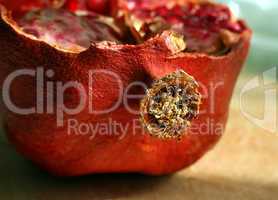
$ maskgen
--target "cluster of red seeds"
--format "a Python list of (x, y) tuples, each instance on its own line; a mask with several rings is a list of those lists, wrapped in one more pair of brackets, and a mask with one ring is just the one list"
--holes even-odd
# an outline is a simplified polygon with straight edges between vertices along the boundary
[[(233, 19), (229, 8), (223, 5), (218, 5), (211, 3), (196, 3), (188, 2), (183, 5), (172, 3), (168, 3), (171, 1), (162, 0), (162, 2), (158, 2), (154, 0), (149, 1), (143, 0), (110, 0), (49, 0), (49, 6), (55, 7), (57, 5), (61, 8), (66, 8), (72, 12), (81, 11), (86, 11), (90, 15), (96, 13), (109, 17), (116, 23), (112, 26), (118, 26), (117, 29), (119, 29), (123, 38), (113, 36), (115, 31), (111, 28), (112, 23), (108, 24), (104, 21), (102, 21), (96, 25), (92, 23), (89, 24), (92, 30), (94, 36), (89, 38), (99, 38), (110, 41), (114, 38), (122, 40), (120, 43), (135, 43), (138, 39), (136, 31), (143, 33), (142, 38), (139, 38), (139, 41), (144, 41), (165, 30), (172, 30), (184, 36), (187, 46), (186, 51), (193, 52), (197, 52), (220, 55), (228, 51), (233, 44), (228, 44), (237, 42), (237, 38), (236, 34), (238, 34), (245, 30), (245, 26), (242, 21)], [(141, 30), (130, 31), (135, 35), (128, 35), (129, 33), (125, 31), (129, 28), (135, 27), (137, 22), (131, 20), (131, 23), (118, 25), (119, 20), (111, 9), (111, 5), (116, 8), (122, 10), (130, 17), (134, 17), (144, 25)], [(105, 27), (105, 35), (110, 37), (98, 37), (99, 31), (99, 27)], [(151, 28), (151, 24), (157, 23), (155, 29)], [(92, 41), (100, 41), (98, 40), (87, 41), (86, 48)], [(120, 2), (125, 2), (123, 7), (118, 6)], [(87, 35), (92, 35), (89, 29), (89, 33), (86, 28)], [(79, 23), (80, 20), (73, 20), (73, 22)], [(58, 12), (57, 17), (61, 18)], [(56, 22), (54, 18), (53, 23)], [(110, 25), (111, 29), (108, 30)]]
[(161, 6), (154, 8), (144, 8), (144, 7), (140, 9), (134, 8), (131, 11), (133, 16), (145, 22), (150, 23), (155, 20), (161, 20), (170, 25), (171, 29), (176, 31), (181, 34), (184, 35), (187, 41), (187, 46), (189, 51), (193, 51), (210, 53), (214, 53), (221, 50), (220, 49), (224, 47), (221, 41), (221, 37), (219, 33), (223, 30), (227, 30), (233, 33), (241, 33), (245, 28), (244, 24), (239, 20), (233, 20), (231, 13), (228, 7), (220, 5), (215, 6), (215, 4), (209, 3), (204, 3), (198, 4), (189, 2), (184, 6), (177, 5), (171, 6)]

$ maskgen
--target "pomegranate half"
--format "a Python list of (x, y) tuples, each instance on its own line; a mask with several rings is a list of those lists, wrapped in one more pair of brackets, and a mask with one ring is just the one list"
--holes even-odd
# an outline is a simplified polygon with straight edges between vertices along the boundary
[[(28, 70), (25, 75), (18, 77), (9, 85), (8, 90), (3, 90), (15, 107), (35, 109), (23, 114), (15, 112), (6, 103), (3, 112), (4, 125), (10, 141), (22, 155), (53, 174), (61, 176), (74, 176), (95, 173), (134, 172), (156, 175), (171, 173), (191, 165), (200, 158), (217, 143), (224, 131), (228, 116), (229, 104), (237, 78), (247, 56), (251, 35), (251, 31), (243, 21), (235, 18), (226, 6), (206, 1), (151, 1), (137, 0), (115, 1), (111, 0), (95, 1), (50, 1), (46, 4), (39, 0), (27, 1), (0, 0), (1, 5), (0, 36), (0, 79), (2, 87), (7, 89), (7, 79), (13, 73), (19, 70)], [(83, 109), (77, 113), (61, 112), (60, 107), (71, 109), (76, 108), (80, 103), (80, 89), (64, 86), (69, 83), (78, 83), (87, 98), (81, 104)], [(37, 76), (40, 70), (44, 78), (41, 87), (38, 87)], [(109, 127), (115, 123), (121, 128), (105, 130), (99, 126)], [(41, 103), (50, 99), (54, 108)], [(81, 129), (76, 132), (69, 132), (69, 126)], [(57, 124), (62, 113), (63, 126)], [(148, 86), (147, 94), (141, 84)], [(108, 110), (116, 104), (114, 109)], [(89, 81), (93, 82), (92, 88)]]

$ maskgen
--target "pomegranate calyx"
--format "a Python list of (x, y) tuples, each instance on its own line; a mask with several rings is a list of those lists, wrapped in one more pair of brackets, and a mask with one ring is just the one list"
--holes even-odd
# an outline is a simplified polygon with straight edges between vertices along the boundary
[(140, 106), (142, 123), (146, 128), (151, 135), (163, 139), (167, 139), (180, 138), (186, 133), (186, 129), (190, 126), (190, 122), (198, 116), (199, 112), (199, 108), (201, 101), (201, 96), (198, 90), (198, 83), (192, 77), (182, 70), (179, 70), (168, 75), (154, 82), (152, 86), (147, 92), (147, 94), (141, 102), (141, 108)]

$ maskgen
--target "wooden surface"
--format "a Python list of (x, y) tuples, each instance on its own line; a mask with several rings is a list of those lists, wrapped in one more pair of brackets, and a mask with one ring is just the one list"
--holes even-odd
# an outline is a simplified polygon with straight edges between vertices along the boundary
[[(221, 141), (217, 146), (195, 165), (190, 168), (170, 176), (160, 177), (150, 177), (139, 175), (95, 175), (83, 177), (63, 179), (50, 176), (36, 168), (30, 163), (19, 156), (13, 150), (5, 141), (1, 143), (0, 153), (1, 157), (0, 164), (0, 199), (7, 200), (13, 199), (28, 200), (36, 199), (41, 200), (69, 200), (73, 199), (82, 200), (119, 200), (130, 199), (139, 200), (143, 199), (160, 200), (166, 200), (170, 199), (179, 200), (278, 200), (278, 134), (269, 133), (259, 128), (245, 119), (239, 110), (237, 98), (236, 96), (231, 109), (230, 119), (227, 130)], [(261, 105), (262, 101), (252, 100), (252, 107), (254, 111)]]

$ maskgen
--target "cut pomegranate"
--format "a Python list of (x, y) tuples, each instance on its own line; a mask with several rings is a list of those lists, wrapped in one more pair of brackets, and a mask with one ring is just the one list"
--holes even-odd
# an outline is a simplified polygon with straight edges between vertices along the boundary
[[(189, 166), (198, 160), (217, 143), (224, 131), (227, 120), (230, 101), (237, 78), (247, 56), (252, 32), (243, 21), (234, 19), (226, 6), (197, 0), (150, 0), (87, 0), (49, 1), (45, 4), (40, 0), (0, 0), (4, 6), (0, 6), (1, 15), (0, 24), (0, 83), (5, 82), (10, 74), (18, 70), (26, 69), (37, 72), (41, 67), (46, 73), (45, 87), (38, 87), (36, 77), (26, 75), (16, 78), (9, 89), (10, 99), (17, 107), (29, 108), (42, 103), (44, 98), (48, 100), (52, 96), (48, 89), (52, 87), (55, 96), (49, 101), (55, 105), (53, 112), (41, 112), (36, 108), (36, 112), (24, 115), (11, 111), (8, 105), (1, 112), (8, 138), (20, 153), (51, 173), (62, 176), (75, 176), (93, 173), (136, 172), (155, 175), (172, 173)], [(83, 87), (86, 98), (82, 104), (85, 109), (75, 114), (58, 110), (63, 106), (73, 108), (80, 103), (80, 94), (74, 87), (59, 93), (59, 84), (78, 83)], [(76, 132), (68, 129), (72, 120), (77, 124)], [(61, 111), (63, 115), (63, 126), (57, 126)], [(120, 130), (110, 129), (116, 123)], [(88, 128), (88, 132), (82, 132), (84, 125)], [(37, 92), (42, 96), (37, 102)], [(14, 12), (12, 16), (5, 7)], [(144, 94), (145, 87), (150, 88)], [(64, 98), (59, 102), (62, 93)]]

